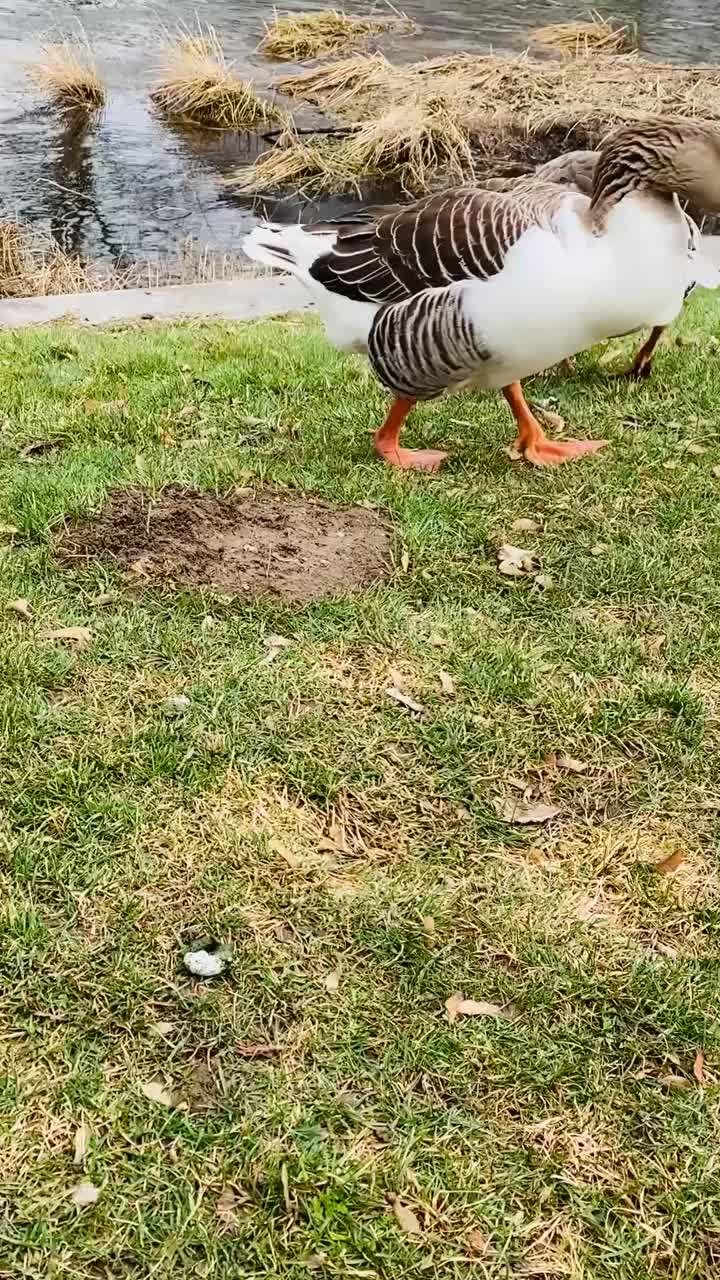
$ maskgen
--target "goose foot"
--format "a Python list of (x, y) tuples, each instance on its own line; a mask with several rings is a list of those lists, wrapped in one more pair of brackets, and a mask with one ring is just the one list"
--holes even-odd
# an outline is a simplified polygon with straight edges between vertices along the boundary
[(654, 326), (649, 337), (638, 352), (632, 366), (627, 372), (626, 376), (632, 380), (641, 381), (646, 379), (651, 375), (654, 351), (662, 336), (665, 326)]
[(556, 465), (596, 452), (608, 443), (603, 440), (572, 440), (559, 442), (548, 440), (524, 397), (520, 383), (513, 383), (503, 388), (503, 393), (517, 422), (519, 433), (514, 445), (515, 450), (521, 454), (526, 461), (538, 466)]
[(414, 399), (397, 398), (391, 407), (386, 420), (382, 427), (375, 433), (374, 444), (376, 455), (390, 465), (403, 470), (415, 470), (425, 472), (437, 472), (447, 457), (445, 452), (434, 450), (411, 450), (400, 447), (399, 442), (400, 434), (406, 418), (416, 403)]
[(572, 440), (560, 442), (551, 441), (546, 438), (524, 445), (522, 439), (518, 438), (514, 446), (523, 456), (526, 461), (538, 466), (558, 465), (598, 451), (609, 443), (605, 440)]

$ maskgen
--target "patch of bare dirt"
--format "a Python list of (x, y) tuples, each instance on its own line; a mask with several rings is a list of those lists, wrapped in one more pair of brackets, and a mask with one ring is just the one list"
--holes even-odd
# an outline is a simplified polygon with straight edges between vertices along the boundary
[(98, 558), (111, 559), (142, 582), (146, 580), (181, 586), (213, 586), (228, 594), (251, 598), (266, 595), (297, 602), (306, 602), (364, 587), (387, 575), (390, 549), (390, 527), (375, 513), (362, 507), (333, 509), (319, 502), (243, 492), (223, 498), (170, 486), (154, 500), (139, 491), (116, 492), (98, 517), (75, 524), (64, 538), (59, 552), (65, 564)]

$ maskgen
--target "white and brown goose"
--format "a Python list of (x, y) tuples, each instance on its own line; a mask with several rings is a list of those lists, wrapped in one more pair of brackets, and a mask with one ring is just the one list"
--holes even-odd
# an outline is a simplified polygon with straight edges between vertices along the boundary
[(376, 454), (395, 467), (435, 471), (447, 455), (435, 450), (410, 451), (399, 446), (401, 427), (415, 403), (459, 388), (501, 389), (519, 426), (516, 447), (529, 462), (549, 466), (601, 449), (604, 440), (549, 441), (523, 396), (521, 380), (607, 338), (669, 324), (679, 312), (690, 283), (720, 284), (720, 272), (703, 258), (700, 236), (681, 209), (681, 198), (709, 211), (720, 210), (720, 130), (702, 122), (659, 119), (621, 127), (600, 146), (590, 195), (536, 179), (509, 193), (461, 189), (434, 195), (367, 223), (312, 228), (260, 225), (244, 240), (249, 257), (293, 272), (309, 286), (330, 339), (342, 349), (367, 352), (379, 379), (396, 397), (385, 422), (375, 435)]

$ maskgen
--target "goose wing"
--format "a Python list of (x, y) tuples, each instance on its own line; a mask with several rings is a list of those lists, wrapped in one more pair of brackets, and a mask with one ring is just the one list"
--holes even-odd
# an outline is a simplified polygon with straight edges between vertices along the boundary
[(508, 252), (530, 226), (551, 226), (554, 213), (568, 194), (556, 184), (537, 182), (519, 195), (478, 189), (458, 189), (431, 196), (366, 223), (339, 226), (335, 246), (312, 265), (311, 276), (330, 291), (355, 300), (384, 304), (399, 301), (423, 290), (466, 279), (488, 279), (502, 270)]

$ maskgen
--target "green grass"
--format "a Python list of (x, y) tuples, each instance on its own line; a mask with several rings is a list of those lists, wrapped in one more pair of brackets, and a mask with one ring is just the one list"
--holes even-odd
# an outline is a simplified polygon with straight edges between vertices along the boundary
[[(697, 341), (659, 353), (652, 382), (637, 388), (612, 380), (592, 352), (572, 375), (533, 380), (532, 398), (555, 397), (573, 435), (608, 435), (612, 447), (597, 459), (546, 472), (511, 464), (503, 451), (513, 427), (500, 397), (459, 396), (417, 412), (407, 442), (452, 446), (452, 463), (440, 478), (395, 474), (372, 459), (369, 431), (380, 421), (386, 399), (360, 360), (335, 354), (312, 324), (149, 326), (92, 333), (57, 327), (0, 338), (0, 568), (3, 600), (30, 599), (32, 621), (0, 609), (0, 1010), (1, 1275), (58, 1278), (213, 1277), (570, 1277), (587, 1280), (713, 1277), (720, 1257), (719, 1088), (720, 540), (720, 362), (707, 338), (720, 319), (708, 297), (693, 297), (682, 325)], [(174, 482), (220, 491), (250, 483), (378, 504), (394, 522), (397, 571), (366, 595), (295, 609), (128, 585), (102, 563), (66, 570), (54, 553), (65, 520), (96, 511), (112, 487)], [(194, 986), (181, 971), (182, 944), (206, 932), (232, 945), (235, 960), (227, 980)], [(492, 801), (537, 783), (562, 814), (542, 830), (502, 823)], [(546, 593), (498, 574), (492, 548), (503, 538), (536, 549), (552, 582)], [(454, 992), (516, 1008), (516, 1019), (446, 1018), (444, 1000)], [(47, 629), (91, 626), (92, 644), (75, 650), (41, 638)], [(537, 772), (553, 749), (588, 762), (586, 774)], [(398, 675), (426, 712), (413, 717), (382, 692)], [(422, 1235), (403, 1233), (390, 1206), (395, 1195), (418, 1216)], [(22, 460), (19, 449), (43, 436), (63, 443), (54, 454)], [(75, 1208), (70, 1192), (84, 1178), (100, 1189), (96, 1205)], [(84, 1170), (72, 1167), (75, 1133), (83, 1122), (91, 1132)], [(272, 1061), (244, 1059), (237, 1044), (281, 1044)], [(237, 1189), (234, 1231), (215, 1211), (226, 1187)], [(273, 631), (293, 640), (271, 665), (259, 665)], [(148, 1100), (141, 1086), (158, 1080), (175, 1095), (172, 1108)], [(161, 702), (174, 693), (191, 697), (187, 714), (167, 719)], [(513, 521), (530, 515), (544, 522), (543, 534), (510, 534)], [(651, 866), (680, 847), (686, 860), (673, 876)], [(344, 828), (347, 851), (324, 847), (332, 823)], [(705, 1050), (705, 1088), (691, 1074), (698, 1049)], [(454, 679), (455, 697), (441, 692), (441, 669)], [(110, 590), (116, 601), (97, 609), (92, 597)], [(125, 398), (126, 415), (101, 407)], [(340, 967), (337, 992), (324, 980)]]

